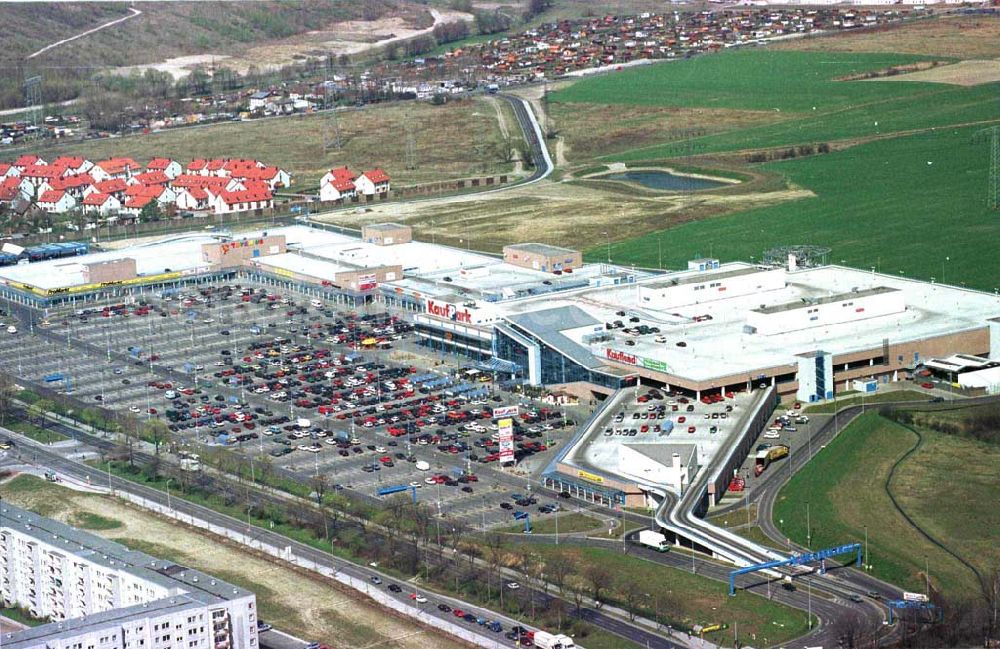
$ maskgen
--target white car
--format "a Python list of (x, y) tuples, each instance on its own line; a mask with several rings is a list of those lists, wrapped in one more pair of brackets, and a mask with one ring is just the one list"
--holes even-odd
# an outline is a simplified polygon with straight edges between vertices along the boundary
[(435, 480), (432, 478), (426, 478), (424, 481), (425, 484), (432, 485), (436, 484)]
[(515, 582), (510, 582), (506, 585), (508, 589), (512, 590), (516, 590), (520, 588), (520, 587), (519, 583)]
[(762, 436), (763, 438), (768, 439), (778, 439), (780, 438), (780, 434), (778, 432), (774, 431), (766, 431)]
[(387, 451), (385, 447), (381, 446), (376, 446), (375, 451), (375, 452), (382, 453), (386, 453)]
[(428, 601), (426, 597), (422, 595), (419, 594), (414, 598), (417, 603), (422, 604), (427, 602)]
[(7, 333), (10, 334), (17, 334), (17, 327), (12, 325), (7, 327)]
[(134, 413), (138, 413), (142, 410), (137, 406), (134, 405), (129, 407), (130, 412)]

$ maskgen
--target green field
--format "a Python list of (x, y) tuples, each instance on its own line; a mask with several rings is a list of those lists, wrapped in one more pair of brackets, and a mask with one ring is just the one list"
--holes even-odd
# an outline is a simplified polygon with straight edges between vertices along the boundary
[[(1000, 83), (966, 86), (921, 82), (837, 81), (839, 77), (927, 59), (912, 55), (781, 51), (758, 48), (718, 53), (585, 79), (551, 95), (560, 116), (576, 108), (581, 112), (604, 111), (612, 104), (649, 127), (629, 140), (626, 130), (615, 128), (601, 140), (611, 145), (602, 152), (577, 144), (577, 152), (604, 161), (648, 162), (692, 153), (684, 147), (691, 143), (699, 166), (711, 166), (712, 154), (729, 153), (728, 165), (740, 162), (749, 170), (781, 175), (789, 188), (811, 191), (816, 196), (702, 220), (692, 220), (661, 232), (626, 239), (612, 246), (613, 261), (656, 268), (661, 247), (665, 264), (676, 268), (692, 257), (708, 254), (727, 260), (757, 258), (771, 246), (802, 243), (832, 247), (831, 261), (924, 279), (930, 278), (992, 291), (1000, 268), (993, 244), (1000, 235), (1000, 222), (986, 206), (989, 148), (985, 141), (973, 143), (973, 136), (986, 125), (1000, 122), (997, 100)], [(731, 152), (828, 144), (833, 152), (767, 163), (747, 164), (745, 155)], [(608, 251), (602, 246), (590, 249), (589, 260), (603, 259)], [(683, 136), (664, 143), (668, 131)], [(705, 133), (697, 136), (682, 135), (691, 129)], [(622, 229), (617, 237), (636, 236)], [(656, 109), (674, 112), (642, 113)]]
[[(593, 517), (577, 513), (571, 513), (558, 516), (558, 532), (561, 534), (598, 531), (606, 532), (607, 527), (603, 521)], [(556, 516), (532, 520), (531, 525), (534, 534), (553, 534), (557, 532)], [(524, 529), (524, 524), (517, 524), (506, 529), (513, 533), (522, 533)]]
[(865, 81), (841, 82), (834, 79), (844, 76), (918, 61), (924, 58), (910, 55), (794, 52), (758, 48), (735, 50), (624, 70), (616, 74), (595, 76), (552, 94), (550, 100), (562, 102), (609, 103), (681, 107), (708, 107), (786, 112), (811, 112), (813, 108), (824, 111), (884, 100), (916, 93), (929, 84), (909, 83), (873, 83)]
[[(775, 642), (782, 642), (802, 635), (809, 629), (805, 613), (749, 593), (737, 597), (729, 597), (725, 585), (685, 571), (643, 560), (611, 550), (597, 548), (538, 545), (532, 549), (543, 560), (559, 552), (570, 558), (575, 566), (598, 564), (609, 570), (610, 578), (600, 596), (601, 601), (612, 603), (623, 608), (628, 608), (621, 593), (628, 588), (634, 588), (645, 596), (637, 604), (640, 614), (651, 619), (657, 616), (662, 623), (669, 623), (676, 628), (689, 628), (695, 624), (726, 623), (731, 629), (737, 624), (742, 638), (752, 633)], [(715, 642), (726, 638), (714, 637)]]
[[(573, 104), (577, 103), (764, 112), (769, 114), (768, 124), (740, 127), (691, 139), (699, 154), (873, 137), (933, 127), (997, 120), (996, 98), (1000, 83), (969, 87), (919, 82), (837, 81), (839, 77), (919, 61), (925, 58), (911, 55), (801, 52), (760, 49), (746, 49), (629, 70), (618, 74), (592, 77), (553, 94), (552, 101)], [(603, 156), (606, 160), (638, 161), (676, 156), (677, 142), (649, 145), (637, 141), (633, 150)]]
[[(795, 542), (806, 545), (807, 529), (811, 534), (810, 547), (818, 548), (850, 542), (864, 542), (866, 526), (870, 551), (868, 560), (875, 575), (909, 590), (924, 590), (925, 570), (929, 564), (931, 586), (950, 597), (976, 596), (980, 585), (974, 573), (947, 552), (933, 544), (893, 506), (885, 487), (892, 465), (915, 445), (919, 439), (912, 430), (870, 412), (851, 424), (782, 489), (775, 504), (774, 521)], [(1000, 525), (1000, 513), (989, 496), (996, 478), (995, 468), (1000, 456), (1000, 449), (985, 443), (923, 430), (924, 441), (919, 448), (899, 465), (890, 487), (900, 506), (918, 525), (953, 551), (985, 572), (1000, 563), (994, 536)]]
[[(782, 174), (790, 184), (811, 190), (817, 196), (763, 208), (684, 224), (658, 234), (612, 244), (613, 261), (656, 267), (660, 237), (665, 265), (681, 268), (686, 260), (710, 253), (725, 260), (760, 258), (762, 251), (773, 246), (806, 243), (831, 247), (830, 261), (928, 280), (932, 277), (952, 284), (966, 283), (971, 287), (992, 291), (1000, 274), (1000, 256), (995, 254), (995, 243), (1000, 237), (1000, 219), (986, 207), (988, 145), (969, 143), (975, 128), (937, 130), (904, 137), (874, 141), (831, 154), (761, 165), (763, 169)], [(593, 248), (587, 258), (595, 262), (607, 254), (605, 247)]]

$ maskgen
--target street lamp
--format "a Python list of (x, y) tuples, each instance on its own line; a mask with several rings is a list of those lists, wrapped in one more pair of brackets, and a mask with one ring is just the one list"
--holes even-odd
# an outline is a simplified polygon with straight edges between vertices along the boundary
[(607, 264), (611, 264), (612, 261), (611, 252), (610, 236), (608, 231), (604, 231), (603, 234), (605, 235), (607, 243)]

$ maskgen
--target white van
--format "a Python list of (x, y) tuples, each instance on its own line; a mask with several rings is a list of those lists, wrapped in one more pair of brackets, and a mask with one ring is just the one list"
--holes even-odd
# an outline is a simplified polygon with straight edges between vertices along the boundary
[(429, 463), (421, 460), (415, 463), (415, 468), (420, 471), (429, 471), (430, 467)]

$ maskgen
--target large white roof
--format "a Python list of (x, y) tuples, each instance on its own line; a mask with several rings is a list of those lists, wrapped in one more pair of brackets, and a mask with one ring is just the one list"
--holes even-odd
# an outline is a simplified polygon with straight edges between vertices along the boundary
[[(597, 343), (590, 351), (601, 356), (607, 347), (664, 363), (669, 374), (699, 381), (736, 374), (750, 375), (753, 371), (796, 362), (799, 354), (819, 350), (836, 354), (879, 347), (885, 338), (892, 344), (984, 327), (989, 319), (1000, 314), (1000, 297), (991, 294), (836, 266), (791, 271), (783, 289), (659, 311), (639, 302), (637, 285), (585, 290), (539, 300), (531, 299), (500, 305), (501, 315), (576, 305), (603, 323), (629, 319), (616, 314), (622, 311), (639, 317), (642, 324), (658, 327), (661, 333), (632, 337), (613, 330), (614, 342)], [(907, 308), (902, 313), (768, 336), (744, 331), (748, 313), (753, 309), (875, 287), (884, 286), (902, 290)], [(581, 344), (590, 330), (568, 329), (562, 333)], [(712, 315), (711, 321), (693, 322), (693, 316)], [(746, 264), (724, 264), (719, 271), (730, 270)], [(654, 342), (657, 335), (667, 338), (667, 343)], [(625, 345), (627, 338), (636, 341), (634, 346)], [(677, 273), (678, 278), (689, 273)]]
[(140, 276), (160, 274), (168, 271), (181, 271), (197, 269), (208, 266), (202, 259), (201, 244), (217, 241), (211, 234), (191, 234), (166, 238), (150, 243), (104, 252), (95, 253), (74, 257), (51, 260), (0, 268), (0, 278), (16, 282), (21, 282), (44, 289), (50, 289), (68, 287), (85, 283), (83, 264), (128, 258), (136, 259), (137, 272)]

